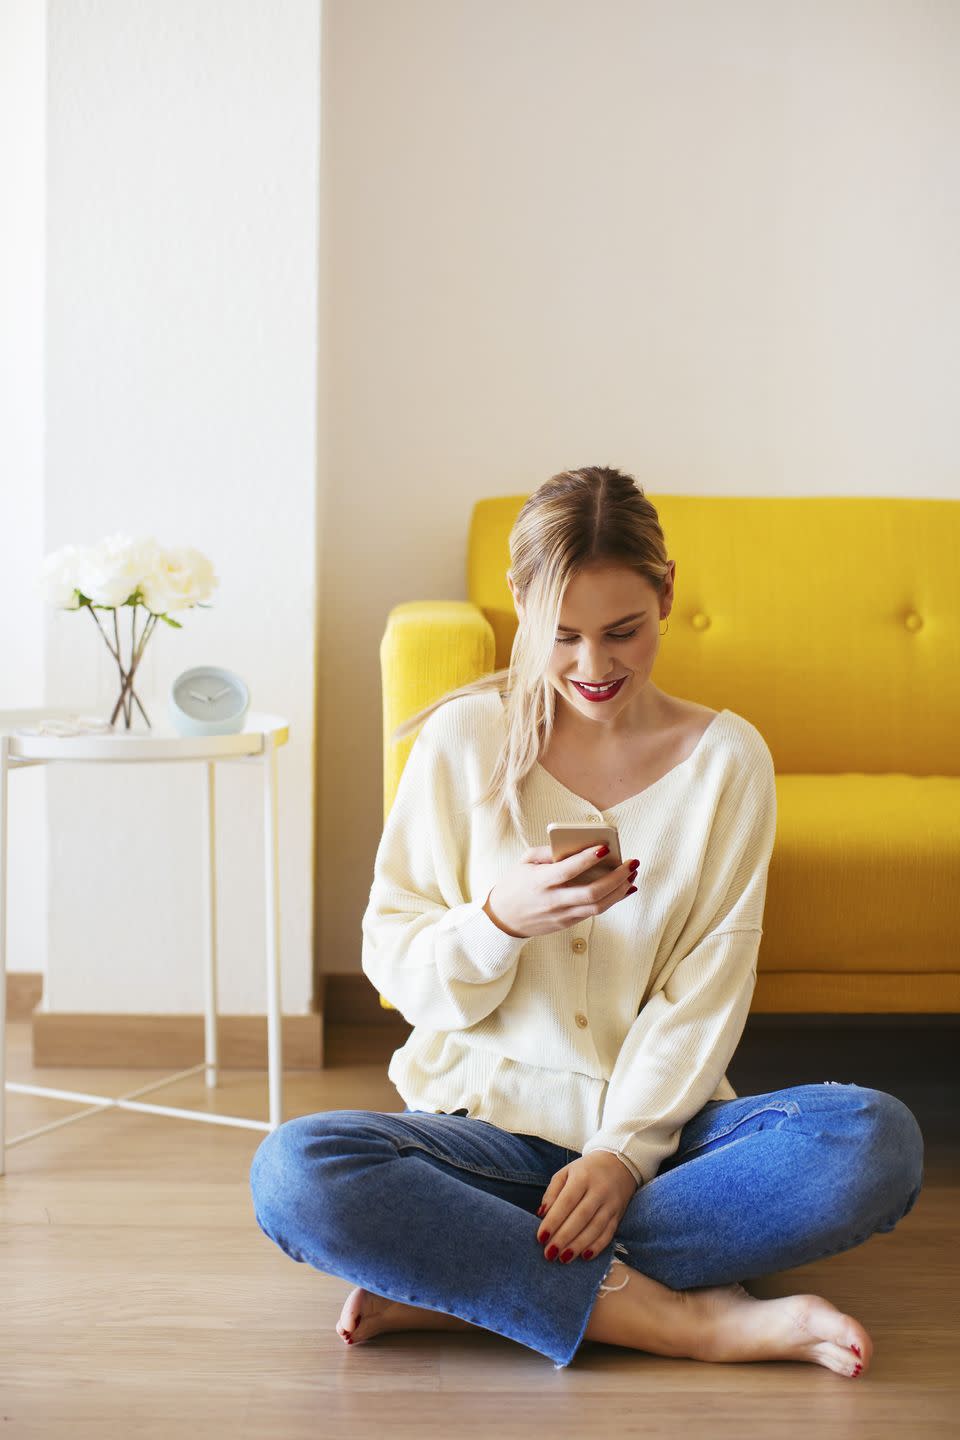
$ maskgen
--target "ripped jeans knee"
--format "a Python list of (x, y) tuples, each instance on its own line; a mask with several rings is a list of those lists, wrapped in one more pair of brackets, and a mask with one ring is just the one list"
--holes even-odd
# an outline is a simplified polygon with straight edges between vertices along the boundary
[(599, 1283), (597, 1299), (603, 1298), (606, 1293), (624, 1288), (630, 1278), (629, 1272), (626, 1274), (620, 1284), (610, 1285), (604, 1283), (609, 1277), (614, 1264), (619, 1263), (625, 1266), (626, 1262), (619, 1259), (617, 1252), (625, 1256), (629, 1253), (624, 1245), (618, 1241), (614, 1241), (614, 1254), (603, 1281)]

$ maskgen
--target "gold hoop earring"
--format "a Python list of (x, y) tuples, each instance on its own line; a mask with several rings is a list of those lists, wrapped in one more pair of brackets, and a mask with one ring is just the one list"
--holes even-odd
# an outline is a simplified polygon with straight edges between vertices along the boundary
[(664, 636), (669, 628), (669, 619), (668, 617), (666, 622), (667, 626), (667, 630), (663, 630), (659, 632), (661, 636)]

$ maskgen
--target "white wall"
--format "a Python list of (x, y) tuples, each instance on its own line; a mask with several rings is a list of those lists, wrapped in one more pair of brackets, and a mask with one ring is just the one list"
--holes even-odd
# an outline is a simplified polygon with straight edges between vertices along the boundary
[[(47, 0), (48, 93), (45, 550), (123, 530), (198, 547), (212, 559), (222, 581), (210, 609), (183, 612), (181, 632), (159, 624), (146, 652), (142, 698), (152, 720), (164, 721), (168, 685), (182, 669), (206, 660), (238, 670), (250, 683), (253, 709), (282, 713), (290, 722), (290, 744), (279, 751), (283, 1001), (288, 1014), (309, 1010), (312, 960), (317, 441), (317, 335), (320, 4), (311, 0)], [(199, 1012), (202, 1007), (202, 766), (75, 766), (50, 771), (50, 951), (45, 1007), (55, 1011)], [(232, 1014), (264, 1013), (263, 825), (260, 767), (219, 765), (221, 1009)], [(50, 612), (45, 701), (108, 712), (119, 685), (114, 661), (87, 613)]]
[(322, 950), (327, 971), (359, 972), (359, 931), (382, 821), (379, 643), (390, 606), (403, 600), (464, 597), (464, 544), (470, 508), (479, 496), (529, 492), (556, 470), (586, 463), (614, 464), (634, 473), (650, 493), (957, 495), (960, 452), (956, 402), (960, 333), (958, 150), (960, 143), (960, 7), (952, 0), (818, 0), (807, 4), (743, 0), (329, 0), (324, 73), (330, 264), (329, 534), (322, 603), (324, 860)]
[[(0, 710), (42, 704), (44, 679), (44, 628), (42, 611), (31, 600), (43, 535), (43, 367), (45, 6), (37, 0), (5, 0), (0, 6), (0, 297)], [(12, 778), (8, 790), (8, 823), (12, 842), (8, 864), (7, 964), (10, 970), (43, 972), (47, 965), (46, 777), (42, 767), (33, 767)]]

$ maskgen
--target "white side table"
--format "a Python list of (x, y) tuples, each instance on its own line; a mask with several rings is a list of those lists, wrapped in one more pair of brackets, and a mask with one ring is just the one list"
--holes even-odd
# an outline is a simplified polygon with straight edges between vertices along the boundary
[[(5, 1174), (5, 1149), (110, 1107), (156, 1113), (194, 1121), (272, 1131), (282, 1122), (282, 1069), (278, 870), (277, 749), (288, 741), (288, 721), (277, 715), (250, 712), (241, 733), (208, 737), (182, 737), (169, 726), (154, 724), (152, 731), (124, 731), (66, 736), (20, 734), (17, 730), (47, 721), (76, 718), (76, 711), (47, 707), (43, 709), (0, 711), (0, 1078), (5, 1082), (0, 1102), (0, 1175)], [(205, 939), (205, 1062), (117, 1098), (6, 1081), (6, 1030), (7, 775), (36, 764), (77, 763), (166, 763), (196, 760), (206, 765), (204, 881), (207, 917)], [(217, 1085), (217, 984), (215, 763), (262, 764), (263, 775), (269, 1107), (269, 1122), (150, 1104), (135, 1098), (205, 1068), (207, 1088)], [(6, 1090), (73, 1101), (91, 1102), (91, 1108), (6, 1140)]]

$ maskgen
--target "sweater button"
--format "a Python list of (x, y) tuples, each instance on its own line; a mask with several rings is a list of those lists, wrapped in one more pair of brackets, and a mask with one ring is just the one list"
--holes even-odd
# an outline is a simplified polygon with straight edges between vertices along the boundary
[(922, 627), (923, 623), (921, 616), (916, 611), (910, 611), (905, 618), (904, 623), (907, 628), (912, 631), (917, 631)]
[(579, 1028), (584, 1028), (589, 1024), (587, 1016), (581, 1012), (578, 1012), (575, 1016), (575, 1021)]
[(587, 942), (581, 937), (577, 937), (572, 942), (572, 950), (577, 953), (583, 953), (587, 948)]

